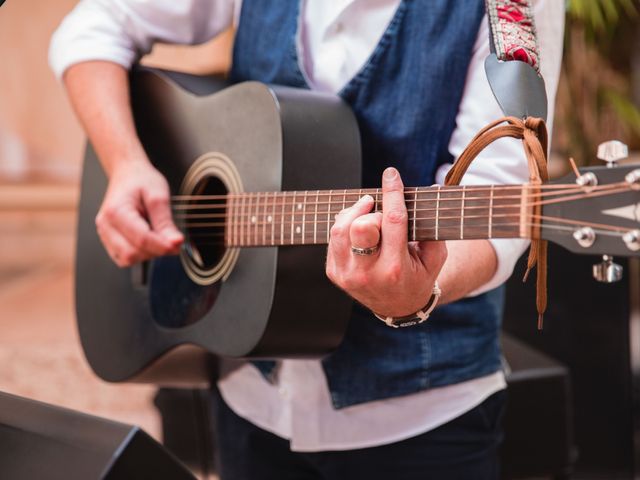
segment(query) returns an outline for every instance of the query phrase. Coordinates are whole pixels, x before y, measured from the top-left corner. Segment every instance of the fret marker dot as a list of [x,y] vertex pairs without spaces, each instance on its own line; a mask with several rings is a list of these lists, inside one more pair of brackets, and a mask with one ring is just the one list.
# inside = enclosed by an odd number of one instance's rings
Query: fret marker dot
[[251,218],[251,222],[254,223],[256,223],[257,219],[256,216],[252,216]]
[[302,203],[299,203],[297,206],[298,211],[299,210],[302,210]]
[[297,226],[295,230],[297,234],[300,234],[301,232],[301,227]]
[[268,216],[267,219],[267,220],[269,223],[272,222],[272,216]]

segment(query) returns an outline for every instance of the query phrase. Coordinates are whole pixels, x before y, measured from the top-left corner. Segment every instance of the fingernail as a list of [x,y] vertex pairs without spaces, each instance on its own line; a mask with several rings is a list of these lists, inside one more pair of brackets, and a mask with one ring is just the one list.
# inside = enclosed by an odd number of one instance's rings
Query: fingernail
[[173,242],[182,240],[183,236],[179,231],[173,230],[169,230],[165,232],[165,235],[167,239]]
[[386,169],[385,170],[383,174],[384,179],[389,180],[393,180],[397,175],[397,171],[395,168],[391,167],[390,167]]
[[359,199],[359,203],[368,203],[373,202],[373,198],[372,196],[367,194],[368,195],[365,195]]

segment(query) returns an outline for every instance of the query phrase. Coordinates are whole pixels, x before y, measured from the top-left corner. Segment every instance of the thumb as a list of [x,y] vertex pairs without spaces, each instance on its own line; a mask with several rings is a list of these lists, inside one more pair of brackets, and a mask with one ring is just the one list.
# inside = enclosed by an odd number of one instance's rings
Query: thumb
[[426,270],[436,278],[442,268],[447,258],[447,249],[446,242],[442,241],[423,241],[416,244],[417,255]]
[[143,191],[143,201],[145,205],[148,216],[149,222],[153,231],[159,235],[174,247],[180,245],[184,239],[183,235],[177,228],[173,222],[169,205],[168,193],[160,194]]

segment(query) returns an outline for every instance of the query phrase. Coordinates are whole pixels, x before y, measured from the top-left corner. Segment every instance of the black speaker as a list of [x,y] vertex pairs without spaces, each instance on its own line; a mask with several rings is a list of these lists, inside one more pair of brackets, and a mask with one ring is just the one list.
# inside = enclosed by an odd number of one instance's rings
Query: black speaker
[[0,477],[9,480],[90,480],[95,479],[122,480],[126,479],[147,480],[195,480],[195,476],[171,454],[140,428],[7,394],[0,392]]
[[[639,474],[638,463],[640,448],[640,391],[638,387],[640,376],[640,267],[638,259],[615,258],[625,269],[622,281],[611,284],[599,283],[592,278],[592,265],[601,261],[598,257],[575,255],[555,245],[549,245],[549,304],[542,332],[536,329],[535,292],[535,280],[523,287],[520,279],[525,267],[522,261],[516,269],[516,273],[508,284],[504,331],[560,362],[569,369],[571,383],[574,438],[578,453],[575,472],[577,478],[633,479]],[[532,399],[543,399],[544,392],[531,390]],[[535,457],[537,451],[533,447],[530,454]]]
[[569,370],[565,365],[505,333],[501,339],[507,367],[508,401],[503,423],[504,433],[504,441],[501,450],[501,468],[502,478],[506,480],[538,478],[568,479],[573,471],[576,454],[573,438],[573,417]]

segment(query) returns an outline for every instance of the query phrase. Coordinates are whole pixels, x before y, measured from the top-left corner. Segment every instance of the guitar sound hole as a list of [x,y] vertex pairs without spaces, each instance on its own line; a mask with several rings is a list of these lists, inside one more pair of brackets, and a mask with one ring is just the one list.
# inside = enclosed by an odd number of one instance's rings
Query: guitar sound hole
[[195,161],[185,176],[180,192],[190,200],[180,209],[179,223],[186,235],[186,240],[180,256],[185,272],[195,284],[206,286],[226,279],[232,270],[239,253],[237,248],[226,248],[225,243],[225,227],[227,219],[227,194],[233,194],[242,191],[242,187],[237,170],[229,158],[220,153],[212,152],[203,155]]
[[226,197],[227,191],[225,185],[220,179],[213,177],[208,177],[199,181],[194,190],[193,196],[202,196],[202,199],[193,200],[189,202],[188,217],[185,223],[187,235],[187,240],[185,246],[187,255],[194,264],[203,271],[210,271],[218,265],[224,256],[225,250],[224,240],[225,236],[226,208]]
[[186,234],[186,238],[179,261],[176,257],[163,257],[153,262],[152,267],[150,297],[151,309],[154,320],[161,326],[169,328],[181,328],[195,323],[208,313],[213,306],[221,288],[221,279],[214,276],[225,256],[224,233],[224,221],[227,189],[221,180],[212,176],[200,178],[187,194],[194,197],[203,197],[192,199],[179,210],[176,220]]

